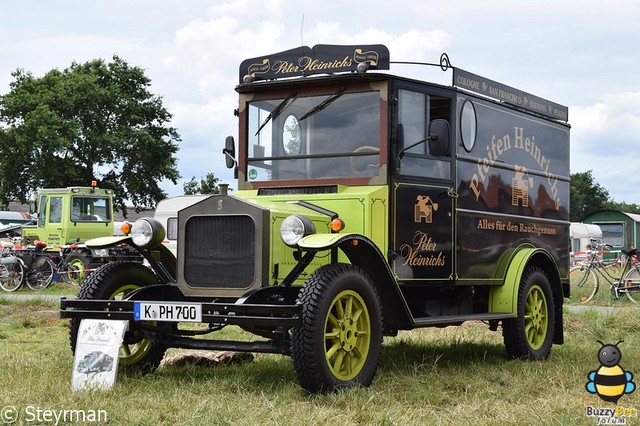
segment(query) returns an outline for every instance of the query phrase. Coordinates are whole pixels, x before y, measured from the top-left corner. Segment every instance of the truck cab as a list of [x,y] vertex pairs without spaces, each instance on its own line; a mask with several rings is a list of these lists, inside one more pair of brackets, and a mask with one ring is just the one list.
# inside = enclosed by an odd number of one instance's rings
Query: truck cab
[[[109,317],[130,320],[129,342],[146,343],[147,352],[123,363],[153,370],[167,346],[282,353],[291,356],[301,386],[312,393],[356,385],[369,386],[375,374],[383,337],[420,327],[460,325],[466,321],[485,321],[493,331],[501,328],[508,356],[540,360],[548,357],[552,344],[562,344],[563,298],[569,294],[569,131],[567,107],[451,66],[445,54],[439,67],[453,75],[451,87],[391,74],[388,49],[381,45],[345,46],[317,45],[249,59],[240,65],[238,117],[238,140],[230,136],[223,151],[227,166],[236,170],[238,189],[232,196],[223,191],[178,211],[176,264],[162,261],[164,235],[160,225],[149,220],[134,224],[131,241],[149,260],[154,273],[139,279],[140,289],[121,295],[115,277],[126,273],[125,265],[108,267],[88,285],[78,301],[62,301],[62,316],[72,318],[72,337],[80,318],[104,318],[107,299],[124,297],[126,301],[108,313]],[[205,341],[177,335],[175,324],[182,321],[207,322],[214,330],[232,323],[264,339],[256,342],[222,342],[213,336]],[[135,332],[145,321],[161,321],[167,328]],[[128,273],[142,277],[143,272],[133,266]]]
[[83,242],[91,238],[113,235],[114,224],[112,198],[112,191],[93,187],[68,187],[66,188],[49,188],[41,189],[37,192],[36,201],[37,221],[35,225],[24,226],[22,232],[23,242],[27,245],[37,240],[43,241],[52,246]]
[[23,250],[31,250],[37,241],[45,244],[47,249],[58,265],[58,272],[64,280],[78,286],[90,272],[101,265],[115,259],[131,259],[140,262],[142,258],[137,251],[129,247],[115,247],[90,249],[84,243],[89,239],[114,236],[113,190],[98,188],[95,180],[90,187],[43,188],[37,192],[35,204],[37,215],[36,224],[23,226],[21,233]]

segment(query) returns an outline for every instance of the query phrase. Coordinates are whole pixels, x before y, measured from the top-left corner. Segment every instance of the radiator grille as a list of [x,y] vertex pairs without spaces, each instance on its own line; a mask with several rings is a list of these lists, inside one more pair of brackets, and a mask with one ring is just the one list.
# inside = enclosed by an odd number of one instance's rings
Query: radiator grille
[[191,217],[185,224],[185,237],[184,276],[187,283],[190,287],[218,288],[247,288],[252,284],[255,274],[255,224],[250,216],[225,216],[212,215]]

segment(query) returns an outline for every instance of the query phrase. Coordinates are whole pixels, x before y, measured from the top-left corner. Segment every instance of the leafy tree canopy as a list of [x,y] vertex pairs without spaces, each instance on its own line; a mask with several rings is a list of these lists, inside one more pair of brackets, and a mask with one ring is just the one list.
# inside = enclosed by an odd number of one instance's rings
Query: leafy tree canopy
[[594,180],[591,169],[590,171],[575,173],[571,174],[570,191],[570,220],[573,222],[580,222],[591,213],[606,208],[610,201],[608,191]]
[[88,186],[92,180],[98,180],[98,187],[114,189],[115,207],[124,211],[125,200],[140,208],[153,205],[167,195],[157,184],[166,178],[175,184],[180,176],[177,170],[175,156],[180,138],[176,130],[168,125],[172,115],[163,107],[161,98],[149,93],[150,80],[141,68],[131,66],[115,55],[110,63],[97,59],[82,64],[74,63],[63,71],[54,69],[39,78],[19,68],[12,75],[14,80],[10,85],[10,92],[0,97],[0,201],[6,203],[13,198],[25,202],[37,188]]
[[198,195],[196,194],[206,195],[219,194],[219,185],[218,187],[219,178],[215,177],[214,173],[208,173],[205,178],[201,178],[199,182],[194,177],[183,185],[185,195]]

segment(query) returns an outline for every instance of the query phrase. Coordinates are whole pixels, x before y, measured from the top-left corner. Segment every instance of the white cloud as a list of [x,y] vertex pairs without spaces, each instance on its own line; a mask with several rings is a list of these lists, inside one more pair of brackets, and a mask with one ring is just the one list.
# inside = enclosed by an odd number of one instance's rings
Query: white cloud
[[571,108],[570,115],[572,126],[572,151],[571,168],[572,172],[592,171],[595,180],[609,191],[610,196],[616,200],[640,204],[640,200],[636,188],[640,187],[640,174],[636,172],[637,166],[637,150],[640,140],[640,91],[615,93],[602,96],[594,106]]

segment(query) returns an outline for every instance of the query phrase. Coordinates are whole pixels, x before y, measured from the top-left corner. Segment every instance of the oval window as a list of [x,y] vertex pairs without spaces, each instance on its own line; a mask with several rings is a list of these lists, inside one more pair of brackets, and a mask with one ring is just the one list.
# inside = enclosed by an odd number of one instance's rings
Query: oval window
[[475,108],[473,104],[470,100],[466,100],[463,104],[461,112],[460,125],[462,142],[464,147],[467,152],[471,151],[475,145],[477,133],[477,120]]
[[284,150],[285,155],[289,155],[291,156],[298,155],[301,151],[301,135],[299,122],[295,116],[289,115],[284,122],[282,138],[283,152]]

